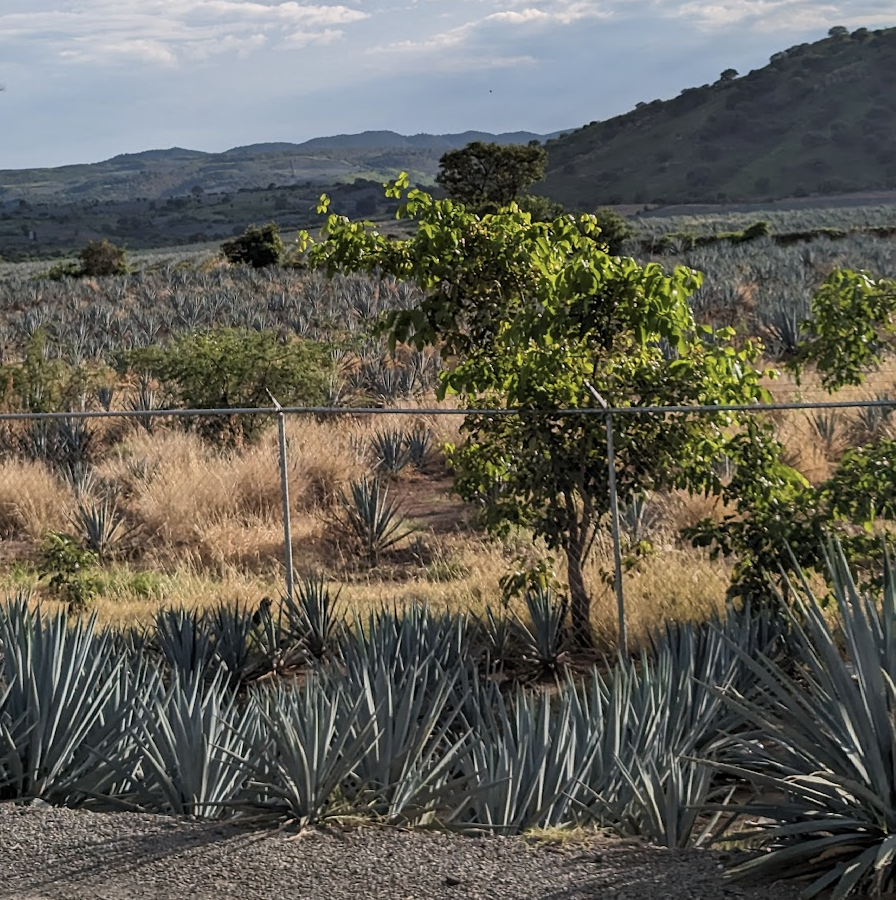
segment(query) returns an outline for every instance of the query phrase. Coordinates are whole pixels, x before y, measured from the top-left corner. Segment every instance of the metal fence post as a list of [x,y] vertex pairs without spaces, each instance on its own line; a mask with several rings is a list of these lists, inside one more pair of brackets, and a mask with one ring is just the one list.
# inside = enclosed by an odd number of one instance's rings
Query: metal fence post
[[590,383],[586,381],[586,386],[605,411],[605,421],[607,437],[608,481],[614,561],[614,576],[617,607],[619,642],[621,652],[627,652],[627,634],[622,565],[618,496],[616,483],[613,416],[608,404]]
[[292,549],[291,519],[287,462],[287,450],[285,428],[285,415],[281,404],[268,392],[277,412],[278,421],[279,459],[284,535],[284,562],[286,570],[286,598],[291,604],[294,598],[294,575]]

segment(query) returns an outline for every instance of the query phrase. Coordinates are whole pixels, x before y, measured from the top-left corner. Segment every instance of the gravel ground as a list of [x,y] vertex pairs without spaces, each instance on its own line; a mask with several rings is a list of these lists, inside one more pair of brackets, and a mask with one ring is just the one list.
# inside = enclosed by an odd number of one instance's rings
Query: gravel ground
[[247,832],[228,825],[190,822],[160,816],[115,814],[0,804],[0,897],[21,900],[183,900],[258,900],[270,898],[302,900],[533,900],[795,900],[798,891],[791,885],[728,884],[722,879],[722,855],[708,851],[669,851],[630,841],[596,840],[559,847],[509,838],[473,838],[439,833],[368,827],[344,831],[317,831],[295,836],[274,832]]

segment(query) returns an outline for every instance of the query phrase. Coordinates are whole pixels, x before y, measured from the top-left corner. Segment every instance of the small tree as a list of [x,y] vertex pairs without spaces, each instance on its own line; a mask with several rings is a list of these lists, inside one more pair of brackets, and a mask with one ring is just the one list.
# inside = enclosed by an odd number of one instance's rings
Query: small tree
[[527,187],[543,177],[547,159],[547,151],[536,142],[525,145],[502,145],[477,141],[443,155],[440,160],[440,168],[436,180],[451,198],[478,212],[493,211],[516,200]]
[[[718,522],[707,518],[685,531],[696,545],[710,547],[712,554],[736,557],[729,594],[755,600],[767,595],[768,576],[814,571],[822,576],[829,574],[824,542],[834,536],[858,578],[868,582],[879,576],[881,535],[895,536],[878,523],[896,520],[896,490],[892,462],[896,454],[896,441],[887,438],[847,449],[828,479],[816,485],[782,462],[783,448],[774,440],[770,425],[753,420],[739,437],[730,444],[726,454],[736,473],[723,487],[722,496],[731,511]],[[896,350],[896,280],[875,278],[864,272],[835,269],[814,295],[809,319],[803,323],[799,352],[789,366],[799,377],[805,365],[813,365],[828,392],[862,384],[868,372]]]
[[99,277],[125,274],[127,272],[126,255],[125,250],[106,239],[102,240],[90,242],[79,252],[80,268],[80,275],[90,277]]
[[[523,526],[565,552],[573,629],[581,643],[590,643],[591,590],[585,579],[585,562],[609,511],[606,428],[603,415],[561,415],[557,410],[595,408],[592,387],[612,406],[750,403],[766,396],[755,363],[760,347],[749,342],[735,347],[731,330],[710,333],[695,323],[687,298],[700,284],[700,275],[682,266],[667,275],[658,265],[610,256],[601,247],[598,221],[592,216],[563,216],[550,223],[535,223],[515,206],[479,218],[466,209],[412,189],[398,213],[416,224],[416,231],[407,240],[391,240],[364,225],[331,214],[324,229],[325,241],[311,248],[311,258],[331,271],[371,271],[415,282],[424,293],[417,308],[388,312],[383,326],[392,341],[438,346],[451,365],[441,375],[441,393],[456,392],[477,407],[510,407],[520,415],[473,414],[465,420],[466,441],[450,453],[460,495],[481,505],[489,529],[498,534]],[[648,489],[679,487],[702,491],[722,490],[712,463],[724,450],[735,416],[681,413],[665,416],[628,416],[616,418],[617,485],[622,503]],[[399,198],[407,184],[406,175],[389,190]]]
[[726,83],[734,81],[739,75],[738,70],[731,68],[729,68],[722,71],[720,75],[720,82]]
[[234,264],[246,264],[256,268],[262,268],[279,264],[286,249],[280,234],[279,226],[273,222],[261,227],[251,225],[246,228],[242,235],[225,242],[221,249],[228,261]]
[[[269,407],[271,403],[269,392],[284,405],[315,405],[324,401],[329,357],[324,346],[313,341],[296,339],[283,341],[276,332],[222,328],[185,335],[165,348],[152,347],[131,352],[127,358],[128,365],[135,370],[151,373],[160,380],[175,402],[185,408],[211,409]],[[197,427],[205,437],[228,444],[254,439],[269,421],[269,417],[244,415],[236,417],[218,416],[197,420]]]

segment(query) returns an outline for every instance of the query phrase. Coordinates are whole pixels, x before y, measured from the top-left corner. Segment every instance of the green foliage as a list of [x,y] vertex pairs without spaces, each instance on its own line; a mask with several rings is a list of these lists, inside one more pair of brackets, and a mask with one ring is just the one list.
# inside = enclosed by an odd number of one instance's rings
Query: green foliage
[[86,277],[101,277],[126,274],[127,270],[126,255],[124,249],[117,246],[107,239],[90,242],[79,252],[80,268],[80,275]]
[[475,141],[460,149],[447,152],[440,158],[440,169],[435,181],[451,198],[478,212],[490,212],[507,205],[517,199],[525,188],[542,178],[547,160],[547,151],[535,142],[525,145],[504,145]]
[[594,216],[600,229],[599,241],[607,245],[610,254],[617,255],[622,251],[623,244],[631,238],[633,232],[630,222],[622,215],[609,208],[600,208],[595,211]]
[[782,448],[774,438],[770,425],[755,420],[725,449],[729,462],[734,468],[734,475],[721,489],[721,496],[733,511],[718,521],[706,519],[683,532],[696,545],[710,547],[713,556],[722,555],[736,559],[728,595],[761,603],[768,596],[770,579],[780,581],[801,572],[828,573],[824,541],[835,534],[846,559],[864,585],[876,584],[881,574],[879,562],[880,533],[873,531],[878,519],[896,519],[896,491],[892,475],[892,461],[896,456],[896,442],[888,440],[846,450],[829,479],[812,486],[804,477],[781,461]]
[[515,202],[523,212],[529,213],[533,221],[549,222],[564,214],[565,210],[563,205],[547,197],[529,194],[524,194],[516,198]]
[[[657,238],[642,239],[640,243],[643,252],[665,252],[674,249],[692,250],[696,248],[720,244],[742,244],[763,237],[772,236],[771,225],[765,221],[758,221],[739,231],[722,231],[709,234],[697,234],[689,232],[669,232]],[[775,235],[775,240],[791,237],[790,235]],[[623,239],[630,237],[628,233]]]
[[48,586],[54,597],[64,603],[72,610],[81,611],[88,607],[97,595],[99,584],[99,577],[96,569],[97,555],[81,545],[79,541],[70,535],[51,531],[46,538],[41,548],[38,572],[41,579],[47,581]]
[[868,273],[840,269],[833,271],[813,297],[810,317],[803,325],[805,340],[795,363],[797,371],[807,363],[814,364],[825,387],[833,391],[843,386],[862,384],[866,371],[879,365],[896,335],[896,280],[883,278],[876,279]]
[[69,278],[78,278],[82,276],[82,269],[81,264],[73,260],[68,260],[52,265],[45,276],[52,281],[62,281]]
[[37,329],[29,338],[24,348],[23,357],[20,363],[8,363],[0,366],[0,382],[3,392],[3,405],[8,411],[41,413],[66,411],[74,406],[79,396],[89,388],[96,375],[79,366],[74,366],[60,359],[49,359],[47,333],[42,329]]
[[[407,240],[391,240],[362,224],[331,214],[324,229],[325,241],[311,248],[311,259],[333,271],[377,271],[415,282],[424,294],[417,307],[387,313],[383,322],[392,342],[410,342],[419,348],[436,344],[449,364],[442,373],[440,394],[459,393],[475,405],[503,405],[521,410],[518,416],[470,415],[462,426],[467,439],[449,454],[460,496],[479,504],[488,527],[498,535],[523,525],[566,554],[573,621],[579,639],[588,640],[590,600],[581,569],[608,511],[607,437],[602,416],[547,414],[542,411],[594,407],[592,385],[610,406],[748,403],[766,397],[755,362],[760,348],[749,341],[736,346],[731,329],[710,333],[696,324],[687,299],[701,283],[698,273],[682,267],[667,275],[658,265],[608,255],[600,246],[599,221],[593,216],[561,217],[550,223],[536,223],[514,206],[480,218],[450,200],[438,201],[418,190],[409,191],[399,213],[417,226]],[[679,486],[701,491],[722,489],[710,464],[726,443],[734,417],[679,414],[664,417],[617,417],[617,486],[623,503],[647,489]],[[404,177],[389,190],[398,195],[408,183]]]
[[[225,328],[187,334],[164,348],[153,347],[130,352],[125,358],[134,370],[149,372],[158,378],[176,402],[184,408],[208,409],[270,407],[272,394],[283,406],[320,404],[324,399],[330,361],[324,346],[313,341],[295,338],[284,340],[275,332]],[[196,425],[204,436],[230,444],[254,439],[270,419],[262,416],[222,416],[205,418]]]
[[228,261],[234,264],[245,264],[257,269],[277,265],[283,257],[285,250],[278,225],[273,222],[261,227],[253,225],[248,226],[242,235],[223,243],[221,249]]

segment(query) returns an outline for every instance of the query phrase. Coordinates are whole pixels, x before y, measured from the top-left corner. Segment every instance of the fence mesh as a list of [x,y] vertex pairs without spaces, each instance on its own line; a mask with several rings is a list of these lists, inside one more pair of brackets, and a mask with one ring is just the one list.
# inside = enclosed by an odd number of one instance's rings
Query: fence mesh
[[[280,450],[276,409],[251,410],[108,412],[0,416],[0,580],[7,591],[25,588],[52,599],[54,564],[46,552],[52,535],[68,535],[96,559],[96,602],[109,620],[132,618],[157,605],[204,604],[223,599],[255,604],[288,591],[285,535],[288,527],[293,570],[298,581],[313,571],[341,586],[344,604],[359,613],[373,605],[421,602],[479,612],[502,603],[500,581],[509,571],[530,569],[547,558],[562,576],[560,555],[522,531],[497,540],[487,536],[480,506],[457,497],[443,447],[462,441],[463,409],[284,410],[284,455]],[[714,561],[679,537],[682,528],[723,511],[717,498],[646,489],[619,506],[616,525],[606,516],[587,562],[585,576],[594,598],[594,630],[609,642],[616,635],[619,595],[624,595],[630,634],[640,635],[659,618],[706,616],[724,600],[731,562]],[[827,477],[846,448],[896,434],[896,404],[884,389],[856,391],[837,400],[779,385],[774,408],[755,407],[751,412],[770,419],[787,449],[788,461],[815,483]],[[232,438],[247,415],[267,422],[257,440],[241,442]],[[630,572],[624,554],[648,539],[656,553]],[[631,416],[669,416],[669,409],[609,411],[616,430]],[[529,413],[557,417],[605,415],[596,410]],[[290,499],[284,507],[284,478]]]

